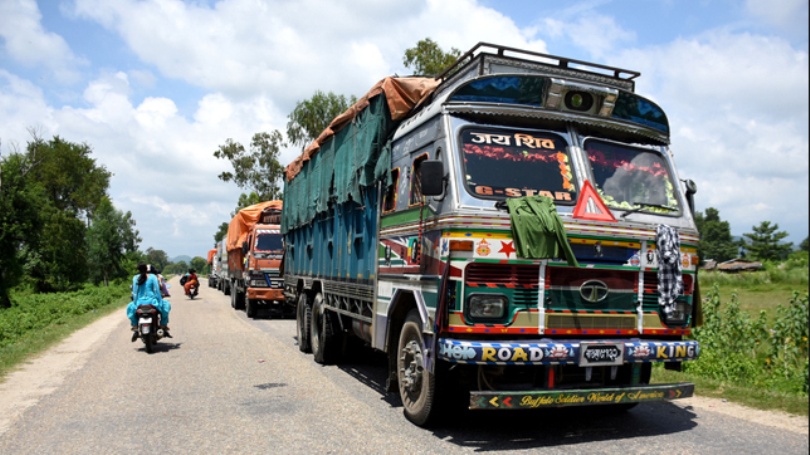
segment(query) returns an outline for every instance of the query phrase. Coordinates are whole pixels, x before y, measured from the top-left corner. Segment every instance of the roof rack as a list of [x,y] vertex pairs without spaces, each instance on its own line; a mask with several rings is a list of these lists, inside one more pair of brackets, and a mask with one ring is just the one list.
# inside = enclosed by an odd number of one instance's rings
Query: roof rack
[[[612,77],[617,79],[630,81],[641,75],[640,72],[629,70],[573,59],[536,52],[482,42],[479,42],[470,50],[461,56],[450,66],[434,79],[443,80],[449,75],[455,72],[455,69],[464,65],[470,61],[478,55],[485,54],[496,55],[502,57],[506,57],[505,52],[541,58],[550,61],[542,61],[537,63],[596,74],[611,77],[602,72],[592,71],[595,69],[612,72]],[[587,68],[570,68],[571,64]],[[494,52],[484,48],[491,48],[496,51]],[[513,58],[519,58],[519,55]]]

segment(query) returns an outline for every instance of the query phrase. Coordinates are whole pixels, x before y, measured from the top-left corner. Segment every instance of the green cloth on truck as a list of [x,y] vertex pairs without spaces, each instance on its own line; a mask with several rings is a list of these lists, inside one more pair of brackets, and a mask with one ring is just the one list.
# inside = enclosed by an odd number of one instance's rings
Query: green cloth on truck
[[516,251],[519,256],[529,259],[540,259],[565,258],[570,266],[579,267],[578,263],[568,242],[564,226],[552,199],[545,196],[526,196],[518,198],[510,198],[506,200],[510,215],[512,235]]

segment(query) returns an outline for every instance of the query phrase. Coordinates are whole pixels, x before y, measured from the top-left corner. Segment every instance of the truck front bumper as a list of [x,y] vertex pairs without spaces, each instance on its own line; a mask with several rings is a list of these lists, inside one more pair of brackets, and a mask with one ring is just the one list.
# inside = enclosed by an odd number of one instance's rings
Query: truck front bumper
[[247,288],[247,298],[255,300],[277,301],[281,302],[284,301],[283,289],[279,288]]
[[532,391],[470,391],[470,409],[477,410],[481,409],[496,410],[531,409],[558,407],[624,404],[673,400],[691,397],[694,392],[694,384],[688,383],[676,383],[672,384],[659,384],[616,387],[538,390]]
[[700,347],[697,341],[666,341],[631,339],[575,340],[526,340],[494,342],[440,338],[438,345],[438,359],[454,363],[488,365],[550,365],[611,366],[630,363],[665,362],[679,362],[695,360],[699,357]]

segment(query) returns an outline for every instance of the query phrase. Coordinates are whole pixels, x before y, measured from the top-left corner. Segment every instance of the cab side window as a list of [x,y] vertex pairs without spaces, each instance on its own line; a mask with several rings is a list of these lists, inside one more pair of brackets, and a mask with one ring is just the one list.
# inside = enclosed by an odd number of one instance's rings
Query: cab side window
[[413,163],[411,172],[410,193],[409,206],[419,205],[422,200],[421,171],[421,164],[428,159],[428,153],[424,153],[416,158]]
[[392,184],[387,187],[384,197],[383,212],[389,212],[395,210],[396,206],[398,189],[399,185],[400,169],[396,168],[391,170]]

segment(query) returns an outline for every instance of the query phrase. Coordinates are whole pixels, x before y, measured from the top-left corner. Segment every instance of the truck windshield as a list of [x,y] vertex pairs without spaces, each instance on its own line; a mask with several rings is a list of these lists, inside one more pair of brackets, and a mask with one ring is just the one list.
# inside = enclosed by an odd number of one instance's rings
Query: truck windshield
[[643,211],[666,214],[679,214],[680,206],[675,190],[670,170],[663,156],[659,153],[651,150],[595,140],[588,140],[585,144],[586,153],[594,176],[594,186],[608,207],[636,211]]
[[257,232],[254,251],[257,257],[263,257],[280,256],[283,250],[282,237],[278,231],[274,232],[267,230],[259,230]]
[[567,141],[557,134],[542,132],[517,132],[513,130],[504,130],[473,128],[467,128],[461,132],[461,151],[465,175],[464,184],[471,195],[483,199],[501,199],[513,197],[541,195],[553,198],[557,204],[573,204],[576,200],[576,188],[571,168],[570,157],[566,151]]

